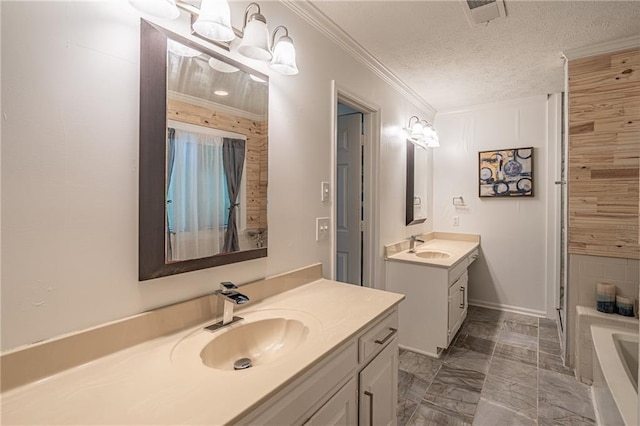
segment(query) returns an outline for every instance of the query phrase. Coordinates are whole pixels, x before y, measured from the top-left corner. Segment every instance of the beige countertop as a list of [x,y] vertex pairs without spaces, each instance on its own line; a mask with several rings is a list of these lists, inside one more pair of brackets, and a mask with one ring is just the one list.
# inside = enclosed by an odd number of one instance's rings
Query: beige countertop
[[[460,234],[430,233],[420,237],[426,241],[423,243],[416,242],[416,253],[410,253],[408,250],[408,242],[396,243],[385,248],[386,258],[389,261],[407,262],[429,266],[448,268],[455,266],[467,256],[480,246],[480,236],[471,234]],[[437,251],[449,254],[448,258],[422,258],[416,255],[425,251]]]
[[222,371],[204,366],[200,360],[198,348],[215,337],[216,333],[205,332],[202,327],[208,323],[171,335],[146,342],[35,382],[2,393],[1,410],[3,424],[227,424],[239,419],[305,372],[335,349],[403,299],[402,295],[322,279],[266,299],[238,313],[250,322],[274,315],[287,318],[303,318],[310,331],[305,343],[292,353],[266,366],[258,366],[242,371]]

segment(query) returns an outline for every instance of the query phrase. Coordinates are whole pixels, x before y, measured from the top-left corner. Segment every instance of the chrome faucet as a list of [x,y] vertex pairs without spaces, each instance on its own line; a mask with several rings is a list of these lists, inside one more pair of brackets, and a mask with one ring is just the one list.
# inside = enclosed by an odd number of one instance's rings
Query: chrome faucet
[[424,243],[425,241],[421,239],[418,238],[419,235],[411,235],[409,239],[410,240],[410,244],[409,253],[414,253],[417,251],[416,250],[415,246],[416,242]]
[[222,299],[224,303],[222,320],[205,328],[211,331],[213,331],[244,319],[234,315],[234,305],[241,305],[249,302],[249,297],[235,290],[238,288],[233,282],[222,282],[219,289],[213,293],[221,299]]

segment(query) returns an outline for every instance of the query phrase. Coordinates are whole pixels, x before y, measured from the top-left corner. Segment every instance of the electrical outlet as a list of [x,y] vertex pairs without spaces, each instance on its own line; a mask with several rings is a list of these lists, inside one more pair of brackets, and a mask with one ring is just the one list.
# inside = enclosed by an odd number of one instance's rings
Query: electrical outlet
[[323,217],[321,218],[316,218],[316,241],[328,239],[329,233],[330,219],[327,217]]
[[455,226],[459,226],[459,216],[453,216],[452,221],[452,225]]
[[329,200],[330,192],[329,182],[321,182],[321,201],[324,202]]

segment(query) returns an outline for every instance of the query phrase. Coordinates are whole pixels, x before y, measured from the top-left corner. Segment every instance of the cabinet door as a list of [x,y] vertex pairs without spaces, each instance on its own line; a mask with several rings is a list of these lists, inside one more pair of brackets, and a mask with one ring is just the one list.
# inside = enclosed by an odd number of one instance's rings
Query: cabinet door
[[308,426],[350,426],[356,424],[357,420],[357,390],[355,378],[352,378],[303,425]]
[[394,338],[385,349],[376,356],[361,372],[359,376],[359,426],[384,425],[395,425],[397,421],[396,409],[397,405],[397,379],[398,361],[397,338]]
[[459,325],[461,314],[461,297],[462,293],[460,289],[460,279],[449,287],[448,300],[448,342],[450,343],[452,339],[457,331]]

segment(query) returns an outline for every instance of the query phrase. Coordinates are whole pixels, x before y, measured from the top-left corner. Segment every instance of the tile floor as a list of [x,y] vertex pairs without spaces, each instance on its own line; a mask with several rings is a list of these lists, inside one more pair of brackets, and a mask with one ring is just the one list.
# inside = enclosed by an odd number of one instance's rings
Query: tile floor
[[588,386],[577,382],[572,371],[562,365],[556,322],[551,320],[470,306],[467,317],[453,343],[439,360],[409,351],[400,350],[399,364],[398,425],[471,425],[494,426],[539,425],[596,425]]

